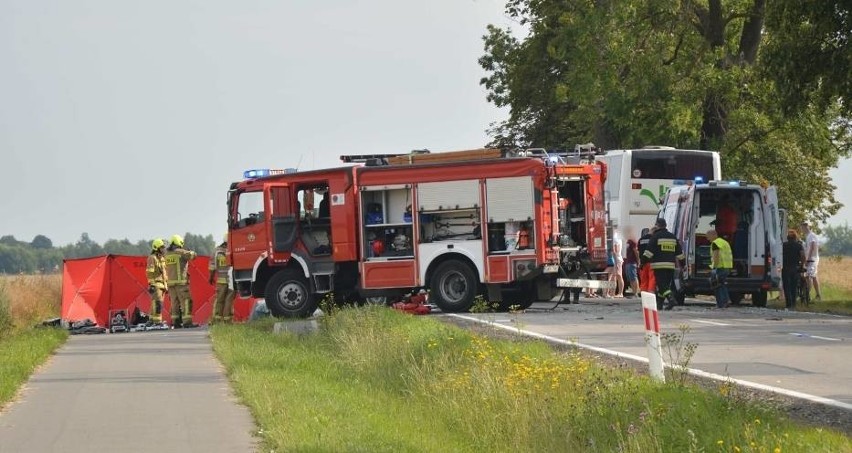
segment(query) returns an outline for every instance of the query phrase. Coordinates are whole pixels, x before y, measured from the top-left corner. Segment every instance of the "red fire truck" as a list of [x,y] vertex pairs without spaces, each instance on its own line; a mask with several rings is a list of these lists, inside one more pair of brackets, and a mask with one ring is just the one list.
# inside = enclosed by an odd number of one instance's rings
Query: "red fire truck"
[[343,156],[351,164],[323,170],[247,170],[245,180],[233,183],[228,194],[229,256],[236,285],[241,294],[265,298],[269,310],[278,317],[300,317],[312,315],[321,299],[331,292],[338,301],[392,300],[417,289],[428,289],[430,301],[446,312],[468,311],[480,294],[503,309],[516,305],[526,308],[535,300],[550,300],[565,288],[602,287],[589,273],[606,267],[606,236],[603,186],[607,166],[580,152],[558,155],[542,151],[513,153],[490,149],[439,153],[415,153],[404,155]]

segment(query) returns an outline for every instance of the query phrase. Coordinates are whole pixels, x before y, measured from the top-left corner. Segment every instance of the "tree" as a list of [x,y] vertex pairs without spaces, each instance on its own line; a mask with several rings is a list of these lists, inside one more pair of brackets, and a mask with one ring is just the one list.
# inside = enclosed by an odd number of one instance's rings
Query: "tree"
[[[488,74],[481,82],[488,91],[488,101],[511,108],[508,120],[491,128],[494,145],[565,147],[591,141],[607,149],[655,144],[719,150],[723,157],[723,172],[727,178],[776,184],[783,204],[794,217],[823,221],[841,208],[834,196],[835,188],[826,173],[852,151],[852,126],[843,116],[842,96],[850,94],[839,83],[833,91],[819,91],[827,96],[826,103],[805,102],[794,113],[786,106],[762,53],[765,41],[781,47],[780,27],[770,28],[763,26],[767,16],[775,18],[777,5],[763,0],[709,0],[705,2],[649,0],[509,0],[506,13],[529,27],[529,34],[523,41],[513,37],[509,31],[490,26],[484,39],[486,52],[479,62]],[[794,20],[791,15],[780,15],[780,22]],[[845,40],[842,51],[852,53]]]
[[2,244],[12,246],[16,246],[20,244],[20,242],[12,235],[5,235],[1,237],[0,238],[0,244]]
[[213,256],[215,249],[215,244],[212,235],[208,234],[207,236],[197,235],[187,232],[184,237],[184,242],[187,249],[195,251],[198,255]]
[[827,240],[827,241],[823,247],[824,253],[831,255],[842,255],[847,256],[852,255],[852,230],[847,223],[842,226],[827,226],[823,232]]
[[36,235],[30,244],[32,248],[39,249],[51,249],[53,246],[52,241],[44,235]]

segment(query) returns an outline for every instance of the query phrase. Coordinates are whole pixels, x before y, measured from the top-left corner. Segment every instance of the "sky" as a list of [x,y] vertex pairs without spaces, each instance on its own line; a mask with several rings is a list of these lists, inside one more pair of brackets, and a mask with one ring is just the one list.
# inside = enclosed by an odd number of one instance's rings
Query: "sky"
[[[26,241],[41,233],[60,246],[77,241],[84,232],[95,242],[126,238],[133,241],[186,233],[211,234],[218,240],[226,230],[226,193],[230,183],[241,178],[245,169],[298,167],[305,170],[339,165],[340,154],[399,153],[426,148],[435,151],[479,148],[488,142],[488,124],[504,119],[508,113],[488,103],[479,81],[485,74],[476,61],[484,53],[482,37],[488,24],[519,29],[503,12],[504,0],[433,0],[425,2],[390,0],[292,0],[288,1],[156,0],[137,2],[114,0],[0,0],[0,179],[8,192],[0,198],[0,234]],[[852,184],[838,181],[838,199],[852,207]],[[852,208],[845,208],[831,223],[852,221]],[[836,175],[851,173],[852,164],[845,162]]]

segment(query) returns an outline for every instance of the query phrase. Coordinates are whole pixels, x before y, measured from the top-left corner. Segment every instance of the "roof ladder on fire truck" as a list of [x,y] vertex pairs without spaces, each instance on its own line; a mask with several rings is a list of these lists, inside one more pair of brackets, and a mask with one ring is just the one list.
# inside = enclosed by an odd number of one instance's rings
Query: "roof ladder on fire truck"
[[345,163],[359,163],[368,166],[376,166],[387,165],[389,164],[388,160],[393,158],[402,157],[406,157],[411,155],[426,154],[430,153],[430,150],[414,150],[410,153],[404,154],[400,153],[392,154],[367,154],[345,155],[340,155],[340,160]]

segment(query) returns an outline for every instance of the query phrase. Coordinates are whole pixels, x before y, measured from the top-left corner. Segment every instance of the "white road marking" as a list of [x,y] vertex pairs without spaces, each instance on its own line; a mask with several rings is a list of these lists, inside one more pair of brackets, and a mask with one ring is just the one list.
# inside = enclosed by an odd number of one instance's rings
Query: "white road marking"
[[791,332],[790,335],[796,336],[799,337],[804,337],[823,340],[830,341],[843,341],[840,339],[830,338],[828,337],[816,336],[808,334],[802,333]]
[[[748,381],[733,378],[696,369],[688,368],[688,374],[708,378],[723,382],[729,382],[746,387],[762,390],[818,403],[847,410],[852,410],[852,404],[800,392]],[[500,324],[470,316],[455,314],[448,314],[448,316],[489,325],[533,337],[560,344],[577,347],[621,358],[625,358],[641,362],[649,363],[647,358],[589,345],[577,342],[564,340],[538,333]],[[791,335],[803,335],[801,334],[791,333]]]
[[703,320],[693,319],[691,321],[699,323],[702,323],[717,326],[730,326],[731,324],[716,322]]

